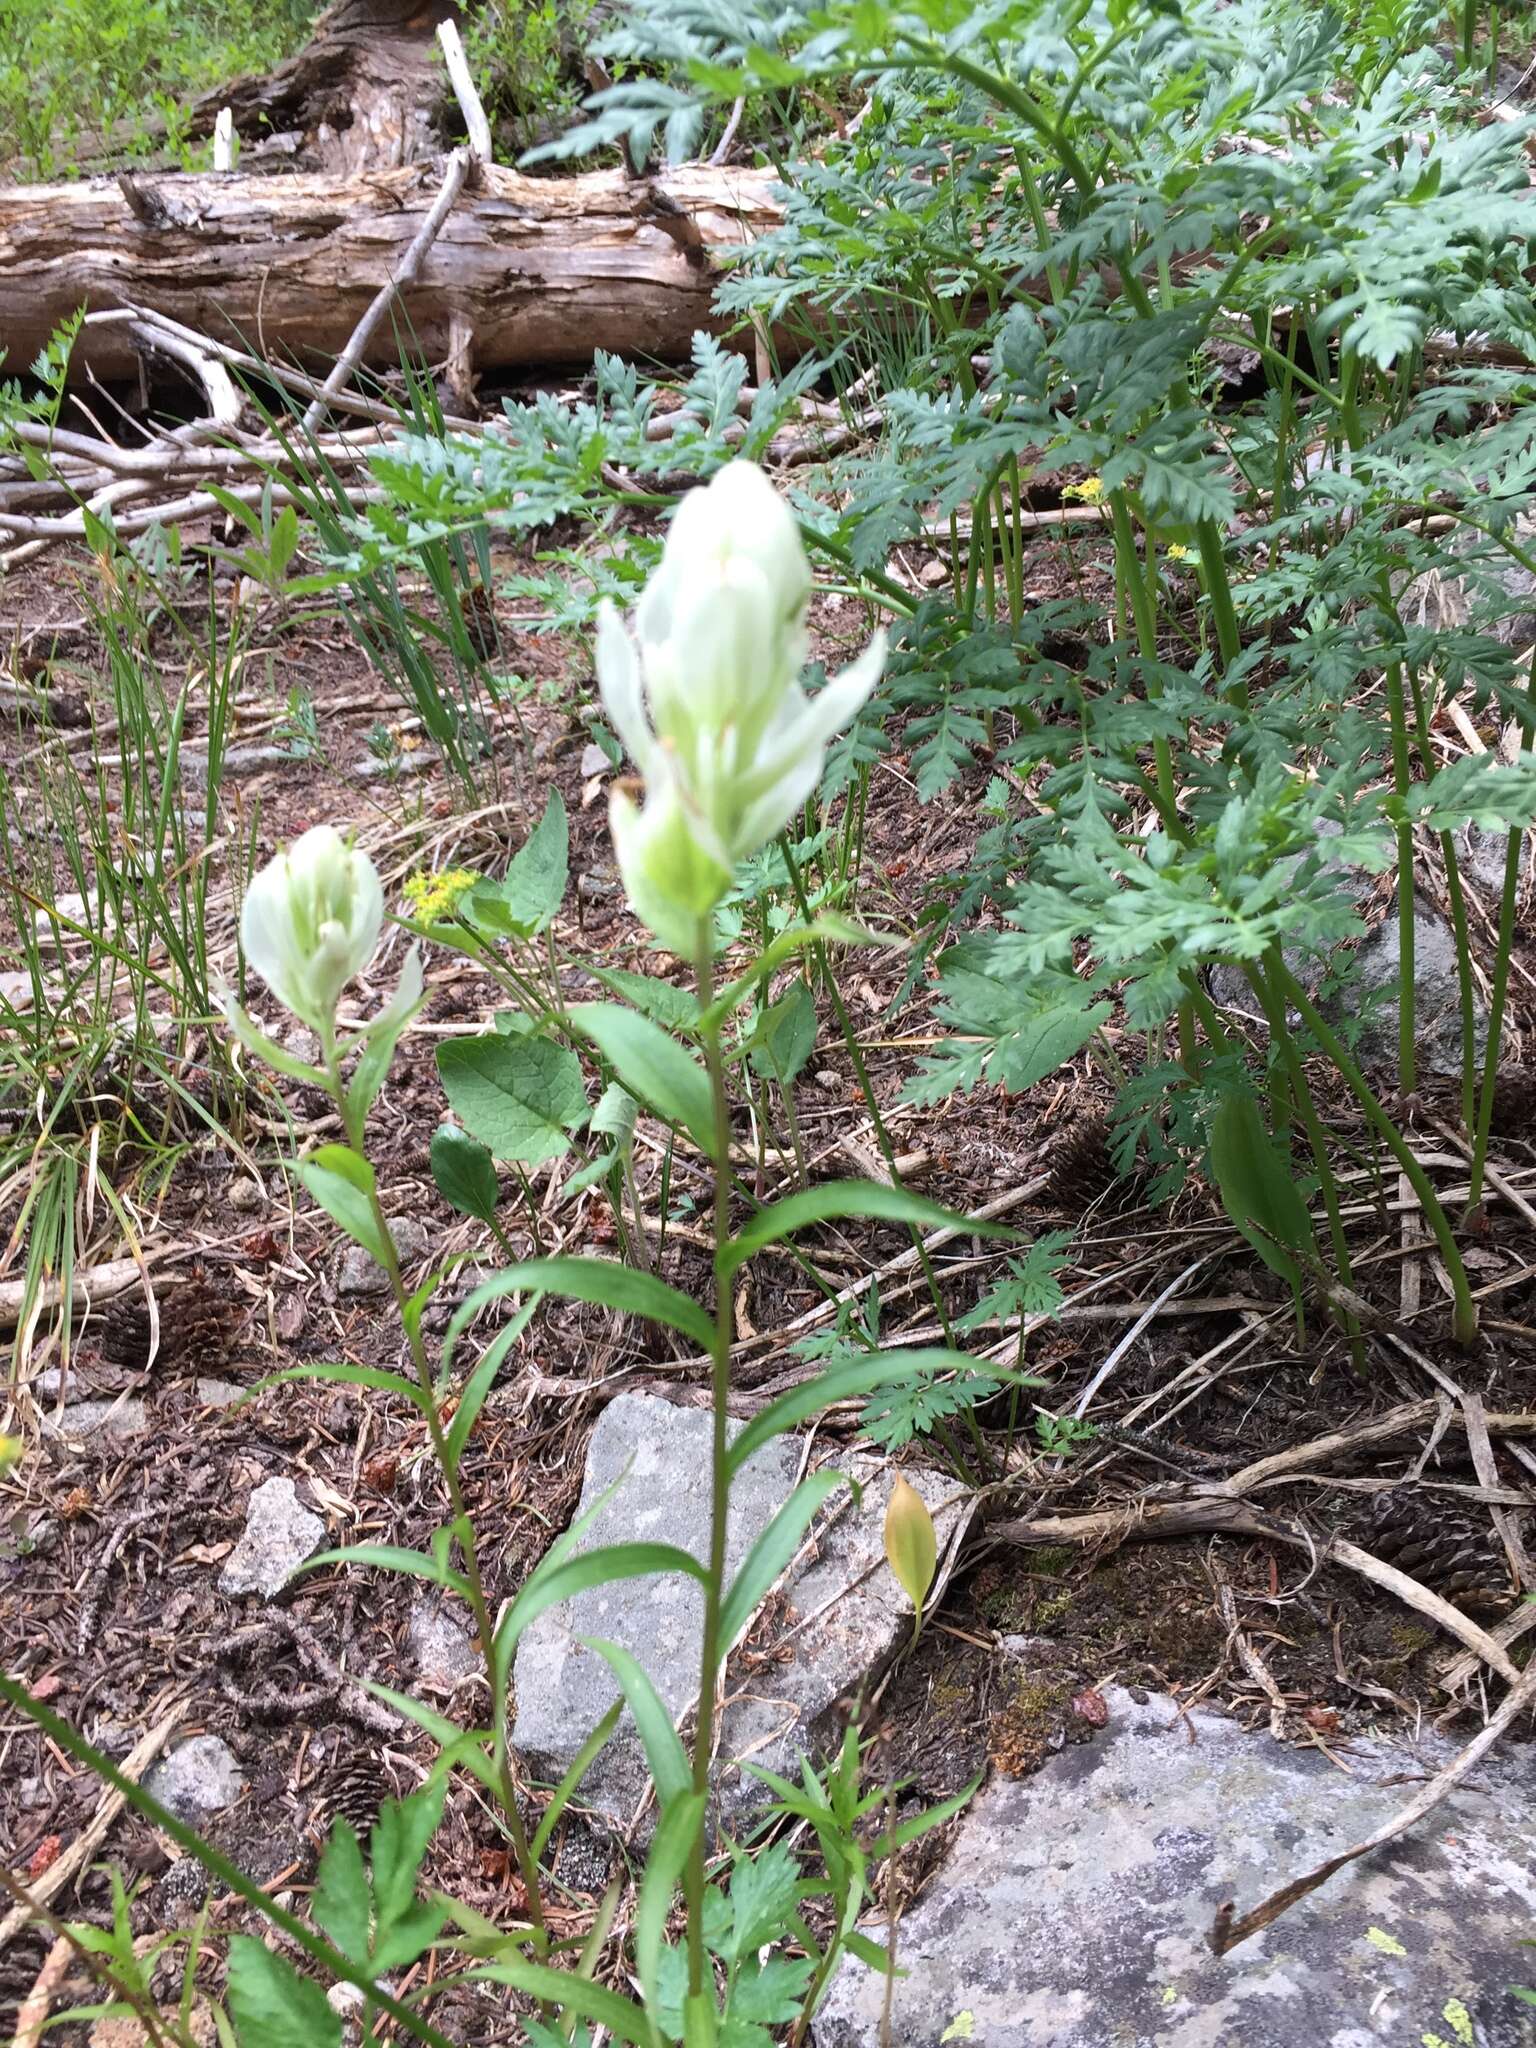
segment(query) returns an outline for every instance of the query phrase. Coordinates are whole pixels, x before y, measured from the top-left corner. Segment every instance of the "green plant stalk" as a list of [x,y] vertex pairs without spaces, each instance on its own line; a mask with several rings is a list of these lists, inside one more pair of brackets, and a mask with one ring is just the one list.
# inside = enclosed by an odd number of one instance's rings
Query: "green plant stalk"
[[[1486,1042],[1469,1183],[1469,1211],[1480,1203],[1489,1146],[1494,1098],[1510,971],[1521,864],[1527,833],[1518,827],[1510,832],[1507,844],[1495,959],[1493,968]],[[1527,699],[1536,712],[1536,652],[1532,653],[1528,669]],[[1536,736],[1527,730],[1521,741],[1523,752],[1536,746]]]
[[1524,833],[1516,830],[1509,836],[1501,896],[1495,970],[1492,982],[1483,1069],[1469,1178],[1468,1213],[1480,1205],[1490,1143],[1492,1114],[1508,988]]
[[[733,1330],[732,1274],[726,1261],[730,1238],[730,1123],[720,1025],[710,1014],[714,998],[713,928],[709,919],[700,921],[696,966],[703,1029],[701,1043],[713,1107],[713,1209],[715,1317],[711,1355],[712,1426],[711,1455],[712,1482],[709,1569],[704,1591],[699,1690],[695,1719],[692,1782],[694,1792],[707,1800],[713,1744],[721,1617],[727,1559],[729,1494],[727,1410]],[[704,1931],[707,1825],[701,1822],[688,1856],[684,1879],[689,2003],[703,2001],[708,1965]]]
[[[1475,1130],[1477,1087],[1475,1000],[1468,914],[1453,831],[1447,829],[1437,835],[1442,855],[1456,951],[1461,1030],[1461,1084],[1463,1124],[1469,1134]],[[1428,780],[1436,771],[1424,693],[1416,668],[1407,666],[1421,769]]]
[[1281,958],[1274,971],[1277,996],[1296,1011],[1333,1063],[1366,1116],[1385,1143],[1414,1190],[1432,1230],[1453,1287],[1453,1337],[1459,1346],[1468,1347],[1476,1340],[1478,1317],[1464,1263],[1446,1212],[1415,1155],[1369,1085],[1350,1051],[1327,1023]]
[[[1156,663],[1157,655],[1156,613],[1141,571],[1128,505],[1122,491],[1110,493],[1111,518],[1118,578],[1131,608],[1139,651],[1146,662]],[[1159,805],[1167,829],[1176,837],[1185,837],[1179,818],[1170,745],[1165,735],[1154,737],[1153,749]],[[1162,692],[1149,673],[1146,686],[1149,697],[1155,700]],[[1147,533],[1148,554],[1152,552],[1152,537]]]
[[[483,1583],[474,1530],[440,1416],[436,1389],[418,1318],[409,1312],[409,1301],[395,1244],[375,1185],[369,1191],[369,1203],[395,1305],[408,1338],[412,1364],[422,1391],[424,1419],[452,1509],[473,1616],[490,1686],[494,1756],[504,1822],[525,1891],[536,1947],[542,1955],[548,1951],[548,1934],[543,1910],[538,1866],[532,1858],[511,1772],[506,1688],[496,1682],[495,1623]],[[324,1068],[352,1150],[364,1157],[364,1115],[355,1110],[340,1069],[333,1022],[328,1022],[322,1041]]]
[[[1291,1094],[1310,1148],[1319,1179],[1338,1276],[1347,1288],[1354,1290],[1353,1272],[1343,1222],[1338,1185],[1329,1161],[1326,1135],[1288,1022],[1284,1005],[1276,999],[1270,983],[1280,956],[1278,947],[1269,949],[1262,966],[1250,962],[1245,971],[1270,1027],[1271,1043],[1278,1048],[1289,1081]],[[1365,1356],[1358,1320],[1346,1311],[1340,1318],[1351,1347],[1352,1362],[1357,1375],[1364,1374]]]

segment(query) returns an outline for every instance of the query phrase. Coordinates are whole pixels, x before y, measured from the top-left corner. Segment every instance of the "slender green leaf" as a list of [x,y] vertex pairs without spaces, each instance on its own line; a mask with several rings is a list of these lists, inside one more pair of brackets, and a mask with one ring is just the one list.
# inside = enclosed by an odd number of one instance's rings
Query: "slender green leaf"
[[603,1656],[615,1673],[641,1738],[659,1801],[664,1805],[683,1794],[692,1779],[688,1760],[669,1713],[648,1674],[627,1649],[608,1640],[583,1638],[585,1646]]
[[538,1863],[566,1807],[578,1789],[588,1770],[617,1727],[624,1705],[623,1698],[615,1700],[587,1737],[553,1794],[530,1844],[530,1855],[533,1862]]
[[817,1222],[845,1217],[894,1221],[932,1228],[952,1228],[974,1234],[999,1236],[1011,1234],[1007,1226],[964,1216],[908,1190],[873,1181],[838,1181],[815,1186],[766,1207],[749,1220],[724,1249],[723,1260],[727,1272],[734,1272],[757,1252]]
[[574,1006],[570,1014],[575,1027],[595,1043],[628,1090],[666,1120],[688,1131],[707,1156],[714,1157],[714,1108],[709,1080],[703,1068],[685,1049],[649,1018],[616,1004],[583,1004]]
[[525,1260],[503,1270],[471,1294],[455,1315],[445,1336],[445,1362],[463,1329],[488,1303],[509,1294],[532,1289],[615,1309],[677,1328],[707,1351],[713,1340],[713,1326],[704,1311],[690,1298],[654,1276],[614,1261],[583,1256]]
[[814,1516],[829,1496],[848,1482],[843,1474],[833,1471],[820,1471],[803,1480],[762,1531],[736,1574],[721,1610],[720,1643],[722,1658],[747,1628],[755,1611],[790,1562]]
[[543,1297],[535,1293],[489,1345],[464,1388],[446,1436],[445,1445],[449,1468],[456,1476],[464,1448],[506,1355],[528,1324]]
[[362,1246],[382,1266],[389,1265],[391,1253],[385,1246],[372,1198],[374,1190],[373,1170],[365,1158],[345,1145],[327,1145],[292,1166],[307,1192],[353,1240]]

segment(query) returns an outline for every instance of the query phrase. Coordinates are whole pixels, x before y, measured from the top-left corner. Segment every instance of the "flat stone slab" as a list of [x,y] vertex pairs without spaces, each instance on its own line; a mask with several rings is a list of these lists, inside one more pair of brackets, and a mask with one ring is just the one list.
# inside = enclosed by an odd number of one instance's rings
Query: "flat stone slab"
[[299,1566],[318,1549],[326,1534],[323,1520],[300,1503],[292,1479],[277,1476],[254,1489],[249,1500],[246,1527],[220,1574],[220,1589],[227,1594],[257,1592],[269,1601],[282,1590]]
[[[1173,1700],[1106,1689],[1110,1723],[1090,1747],[1069,1748],[1028,1781],[993,1780],[968,1811],[945,1866],[901,1925],[891,2041],[912,2048],[964,2041],[980,2048],[1405,2048],[1523,2048],[1536,2041],[1536,2011],[1515,2001],[1507,1987],[1536,1982],[1536,1951],[1519,1946],[1536,1928],[1536,1760],[1521,1746],[1495,1755],[1407,1837],[1349,1867],[1222,1959],[1206,1943],[1218,1906],[1232,1900],[1240,1916],[1286,1882],[1355,1844],[1398,1812],[1454,1749],[1435,1738],[1409,1748],[1351,1740],[1346,1774],[1318,1750],[1294,1749],[1207,1711],[1180,1715]],[[816,2048],[877,2048],[885,1981],[852,1959],[837,1975],[812,2033]]]
[[[722,1818],[734,1827],[770,1797],[741,1767],[743,1759],[795,1776],[800,1756],[825,1747],[837,1701],[881,1668],[911,1629],[912,1609],[883,1562],[883,1520],[892,1474],[872,1459],[838,1461],[868,1484],[858,1508],[845,1488],[831,1497],[817,1520],[806,1557],[729,1666],[715,1780]],[[620,1644],[639,1660],[675,1721],[697,1694],[702,1594],[692,1580],[678,1574],[595,1587],[539,1617],[519,1640],[514,1670],[517,1711],[512,1740],[537,1778],[556,1783],[620,1691],[609,1665],[581,1639],[601,1638]],[[617,1483],[617,1491],[583,1538],[578,1551],[629,1541],[666,1542],[702,1558],[708,1555],[711,1417],[649,1397],[625,1394],[608,1404],[590,1443],[579,1513]],[[751,1457],[732,1489],[727,1573],[733,1575],[798,1480],[802,1451],[797,1440],[777,1439]],[[620,1828],[641,1810],[649,1778],[643,1752],[627,1710],[614,1736],[584,1778],[578,1802]],[[962,1490],[939,1474],[905,1472],[936,1511],[941,1544],[951,1539],[966,1508]]]

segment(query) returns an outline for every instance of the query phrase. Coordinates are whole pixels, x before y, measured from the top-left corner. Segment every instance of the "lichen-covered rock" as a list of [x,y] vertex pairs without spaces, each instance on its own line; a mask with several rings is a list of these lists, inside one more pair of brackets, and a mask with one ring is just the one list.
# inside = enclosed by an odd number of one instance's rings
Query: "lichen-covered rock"
[[[1358,1842],[1395,1815],[1452,1749],[1428,1738],[1410,1752],[1383,1742],[1351,1742],[1347,1772],[1319,1750],[1293,1749],[1218,1716],[1108,1687],[1109,1724],[1088,1747],[1066,1749],[1028,1781],[995,1780],[978,1796],[929,1892],[902,1918],[890,2040],[914,2048],[964,2041],[974,2048],[1349,2048],[1441,2040],[1450,2048],[1525,2048],[1536,2041],[1536,2012],[1511,1998],[1508,1986],[1536,1981],[1532,1952],[1520,1946],[1536,1927],[1536,1767],[1525,1748],[1491,1760],[1407,1837],[1346,1868],[1224,1958],[1207,1941],[1218,1907],[1231,1900],[1240,1916],[1289,1879]],[[812,2034],[817,2048],[877,2048],[885,1981],[853,1959],[838,1974]]]

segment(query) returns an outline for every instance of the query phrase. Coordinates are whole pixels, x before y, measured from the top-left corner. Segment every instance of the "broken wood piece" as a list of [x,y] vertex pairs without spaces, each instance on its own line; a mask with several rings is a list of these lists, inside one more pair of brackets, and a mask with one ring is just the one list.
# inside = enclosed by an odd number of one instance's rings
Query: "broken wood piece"
[[[123,1293],[142,1278],[140,1264],[129,1257],[105,1262],[73,1273],[71,1284],[71,1305],[74,1310],[84,1309]],[[0,1327],[9,1327],[18,1322],[27,1308],[28,1284],[25,1278],[0,1282]],[[61,1302],[62,1290],[58,1281],[48,1281],[38,1291],[43,1312],[57,1308]]]

